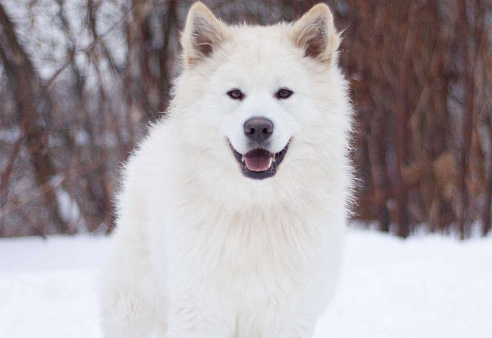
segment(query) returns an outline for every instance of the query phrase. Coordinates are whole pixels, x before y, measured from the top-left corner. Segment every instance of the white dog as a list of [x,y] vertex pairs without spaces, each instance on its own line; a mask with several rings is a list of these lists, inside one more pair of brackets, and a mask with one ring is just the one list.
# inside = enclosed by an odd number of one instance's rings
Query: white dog
[[322,4],[316,6],[295,23],[270,26],[229,26],[220,21],[201,3],[196,3],[190,10],[182,37],[184,70],[176,82],[173,101],[167,117],[150,128],[148,135],[126,165],[123,188],[118,199],[118,218],[112,255],[103,279],[101,296],[103,329],[107,338],[144,338],[152,335],[169,338],[296,338],[312,336],[317,317],[322,313],[336,284],[340,261],[340,249],[351,197],[352,172],[348,155],[352,110],[347,94],[347,85],[337,65],[337,50],[340,40],[329,8]]

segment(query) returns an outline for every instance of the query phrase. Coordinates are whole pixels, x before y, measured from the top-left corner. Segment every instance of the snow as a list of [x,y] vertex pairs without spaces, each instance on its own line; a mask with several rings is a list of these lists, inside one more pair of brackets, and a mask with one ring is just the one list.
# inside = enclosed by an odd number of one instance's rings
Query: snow
[[97,301],[95,295],[95,282],[98,270],[107,249],[107,238],[85,237],[50,237],[47,241],[38,238],[4,239],[0,240],[0,337],[11,338],[94,338],[101,337],[98,325]]
[[[343,273],[335,299],[323,318],[319,321],[315,338],[403,338],[466,337],[481,338],[489,337],[492,330],[492,238],[476,239],[460,242],[452,238],[429,235],[414,237],[404,241],[390,236],[365,230],[350,229],[347,239]],[[35,238],[0,239],[0,337],[19,338],[67,338],[102,338],[98,325],[98,307],[95,292],[96,279],[109,245],[107,238],[83,236],[75,237],[51,237],[47,240]]]
[[317,338],[334,337],[397,338],[466,337],[483,338],[491,336],[492,328],[492,238],[480,239],[473,239],[463,242],[447,237],[433,236],[429,235],[403,240],[373,232],[353,231],[348,238],[345,263],[342,279],[337,295],[332,305],[324,317],[319,323]]
[[67,223],[72,224],[79,221],[81,216],[79,207],[76,201],[72,199],[70,195],[63,189],[58,189],[55,193],[56,200],[60,210],[62,219]]

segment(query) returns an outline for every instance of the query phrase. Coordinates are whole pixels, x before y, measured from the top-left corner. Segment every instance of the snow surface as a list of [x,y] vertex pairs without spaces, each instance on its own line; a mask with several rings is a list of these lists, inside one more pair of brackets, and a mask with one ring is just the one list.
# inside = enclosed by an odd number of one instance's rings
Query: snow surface
[[[315,338],[410,338],[461,337],[482,338],[491,337],[492,327],[492,238],[474,239],[464,242],[433,235],[415,237],[405,241],[375,232],[351,229],[347,239],[344,269],[336,297],[324,317],[319,321]],[[75,237],[50,237],[47,241],[38,238],[0,239],[0,338],[101,338],[98,324],[98,308],[95,292],[96,279],[109,245],[107,238],[83,236]]]

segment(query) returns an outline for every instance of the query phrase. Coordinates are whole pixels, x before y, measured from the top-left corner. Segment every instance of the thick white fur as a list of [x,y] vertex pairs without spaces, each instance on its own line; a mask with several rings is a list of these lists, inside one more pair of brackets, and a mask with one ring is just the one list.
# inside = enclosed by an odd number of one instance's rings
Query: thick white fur
[[[347,84],[335,62],[338,39],[328,7],[317,5],[295,25],[283,24],[265,27],[246,26],[230,27],[217,20],[204,5],[198,3],[191,9],[182,41],[184,48],[184,71],[175,84],[174,98],[168,117],[153,126],[125,167],[123,188],[118,199],[118,219],[111,258],[103,277],[101,290],[102,325],[106,338],[142,338],[154,335],[161,338],[290,338],[311,337],[316,319],[326,306],[337,280],[342,238],[348,212],[352,175],[347,155],[351,122],[351,108],[347,94]],[[288,152],[274,177],[259,181],[244,177],[228,143],[240,152],[248,151],[242,126],[250,116],[266,116],[275,123],[272,148],[277,153],[291,140]],[[327,43],[321,54],[306,56],[303,44],[313,43],[317,33]],[[273,95],[281,86],[291,89],[294,93],[289,99],[278,100]],[[233,100],[225,94],[232,88],[239,88],[247,95],[243,101]],[[197,50],[196,41],[210,43],[212,54]],[[202,30],[192,25],[208,25]]]

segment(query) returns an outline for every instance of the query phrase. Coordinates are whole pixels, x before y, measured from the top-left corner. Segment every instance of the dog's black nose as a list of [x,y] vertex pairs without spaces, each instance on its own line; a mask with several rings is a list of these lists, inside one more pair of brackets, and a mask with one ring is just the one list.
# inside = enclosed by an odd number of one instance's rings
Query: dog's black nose
[[267,140],[273,133],[274,125],[272,121],[266,118],[260,117],[252,117],[245,122],[244,127],[244,132],[247,138],[253,141],[260,142]]

